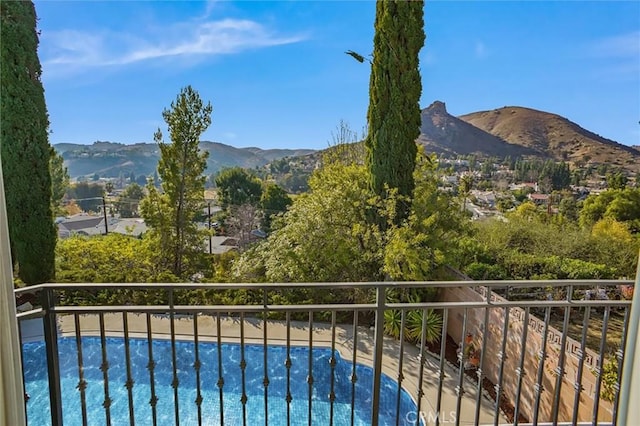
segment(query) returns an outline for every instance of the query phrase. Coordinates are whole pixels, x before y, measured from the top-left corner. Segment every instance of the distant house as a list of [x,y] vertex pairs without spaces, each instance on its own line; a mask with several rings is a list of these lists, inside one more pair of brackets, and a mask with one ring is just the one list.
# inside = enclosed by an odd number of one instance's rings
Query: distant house
[[476,199],[476,203],[479,205],[490,208],[495,208],[496,204],[496,197],[494,192],[490,191],[472,191],[471,193]]
[[543,205],[548,203],[549,199],[549,195],[545,194],[533,193],[527,195],[527,198],[535,204],[538,205]]
[[109,222],[109,233],[118,233],[135,237],[139,237],[147,231],[148,229],[143,219],[139,218],[128,218],[124,219],[118,219],[113,222]]
[[58,235],[60,239],[64,239],[76,235],[88,236],[105,234],[108,228],[108,233],[118,233],[138,237],[148,230],[143,219],[137,218],[127,219],[109,218],[106,228],[103,216],[96,216],[84,214],[80,214],[65,218],[58,218],[56,221],[58,228]]
[[523,182],[525,183],[517,184],[512,184],[509,186],[509,190],[513,191],[518,190],[522,190],[526,188],[534,189],[532,190],[536,193],[539,189],[537,182]]
[[[238,239],[236,238],[224,236],[211,236],[211,254],[222,254],[232,250],[238,250]],[[207,238],[205,242],[207,251],[208,253],[209,243],[209,238]]]
[[73,235],[86,235],[84,236],[104,234],[105,232],[105,227],[104,218],[100,216],[95,216],[84,214],[79,214],[57,221],[58,231],[58,236],[62,239],[67,238]]

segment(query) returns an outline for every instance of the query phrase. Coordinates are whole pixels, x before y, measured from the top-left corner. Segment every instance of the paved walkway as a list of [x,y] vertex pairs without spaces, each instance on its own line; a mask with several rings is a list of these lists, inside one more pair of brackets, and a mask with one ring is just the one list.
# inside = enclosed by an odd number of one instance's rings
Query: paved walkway
[[[421,411],[425,425],[435,425],[439,361],[434,355],[428,353],[425,362]],[[458,369],[445,363],[445,376],[443,384],[440,424],[454,424],[457,403]],[[419,347],[405,343],[403,361],[404,389],[416,400],[419,370]],[[476,383],[465,377],[459,420],[462,425],[475,425]],[[357,362],[371,367],[373,358],[373,332],[365,327],[359,327],[357,333]],[[398,376],[399,342],[385,337],[383,351],[383,373],[395,380]],[[336,336],[335,348],[340,352],[342,358],[350,362],[353,355],[353,325],[338,325],[335,332]],[[222,341],[229,343],[240,342],[240,319],[225,317],[220,324]],[[208,315],[199,315],[198,320],[199,341],[216,341],[216,318]],[[245,318],[245,343],[263,343],[263,321],[255,318]],[[308,346],[309,331],[307,322],[291,321],[290,340],[292,346]],[[286,325],[284,321],[267,321],[268,344],[286,345]],[[176,316],[174,322],[176,338],[180,340],[193,340],[193,320],[191,316]],[[147,338],[146,315],[128,314],[129,337]],[[151,324],[154,338],[170,339],[170,321],[167,315],[152,315]],[[330,324],[316,323],[313,332],[313,347],[331,347],[331,331]],[[105,331],[108,336],[122,336],[123,325],[122,314],[105,314]],[[98,315],[84,315],[79,318],[82,336],[99,335]],[[494,402],[482,396],[479,424],[494,424]],[[75,336],[74,318],[70,314],[59,317],[59,328],[62,336]],[[43,335],[40,325],[26,320],[22,330],[23,341]],[[499,423],[506,423],[504,417],[500,416]]]

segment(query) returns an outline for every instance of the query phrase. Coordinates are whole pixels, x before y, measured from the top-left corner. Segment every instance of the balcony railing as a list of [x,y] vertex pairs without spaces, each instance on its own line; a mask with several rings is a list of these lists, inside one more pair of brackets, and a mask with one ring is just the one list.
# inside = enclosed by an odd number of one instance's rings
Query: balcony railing
[[[631,301],[622,298],[634,283],[628,281],[458,281],[454,282],[370,283],[191,284],[46,284],[15,290],[17,297],[38,293],[36,306],[18,314],[23,351],[23,373],[25,380],[25,408],[28,419],[45,417],[54,426],[69,424],[144,424],[369,424],[373,425],[547,423],[616,424],[620,382]],[[356,293],[364,303],[282,305],[283,295],[317,292]],[[398,302],[398,295],[428,287],[439,289],[434,301],[417,303]],[[244,292],[244,303],[209,305],[202,302],[228,291]],[[384,333],[407,329],[412,322],[414,343]],[[280,359],[266,348],[278,347]],[[36,385],[45,398],[33,396]]]

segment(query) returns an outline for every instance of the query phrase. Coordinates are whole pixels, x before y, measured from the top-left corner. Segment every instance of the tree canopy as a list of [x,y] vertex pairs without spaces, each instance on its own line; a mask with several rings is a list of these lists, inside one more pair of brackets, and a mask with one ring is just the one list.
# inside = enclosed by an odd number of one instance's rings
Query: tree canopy
[[[459,210],[453,206],[449,195],[438,191],[432,164],[426,157],[422,157],[415,174],[416,184],[414,205],[404,226],[394,226],[397,193],[392,192],[386,200],[372,192],[368,184],[366,167],[356,164],[330,163],[315,171],[310,180],[310,191],[296,197],[284,216],[276,219],[275,231],[263,242],[243,254],[236,264],[237,279],[279,282],[284,281],[356,281],[379,280],[387,276],[399,280],[426,279],[437,276],[438,270],[447,260],[457,243],[459,234],[464,226]],[[372,210],[382,214],[387,226],[381,227],[368,221]]]
[[158,166],[158,173],[162,181],[162,194],[150,183],[147,188],[149,193],[140,206],[142,216],[156,238],[160,251],[168,262],[174,275],[183,278],[190,273],[189,263],[201,253],[204,243],[204,234],[198,230],[194,220],[201,212],[204,205],[204,173],[208,153],[199,151],[200,135],[210,126],[212,108],[210,103],[204,104],[199,95],[190,85],[181,90],[169,109],[165,109],[162,115],[168,126],[171,143],[165,143],[160,128],[153,137],[159,145],[161,157]]
[[215,178],[215,182],[218,189],[218,196],[222,207],[226,208],[230,206],[239,206],[245,204],[257,205],[261,198],[262,194],[262,184],[260,180],[245,169],[238,167],[234,167],[221,170]]
[[593,226],[598,221],[604,218],[609,218],[626,223],[631,231],[636,233],[640,232],[640,188],[627,188],[625,189],[609,190],[597,195],[591,195],[585,200],[579,216],[580,224],[587,227]]

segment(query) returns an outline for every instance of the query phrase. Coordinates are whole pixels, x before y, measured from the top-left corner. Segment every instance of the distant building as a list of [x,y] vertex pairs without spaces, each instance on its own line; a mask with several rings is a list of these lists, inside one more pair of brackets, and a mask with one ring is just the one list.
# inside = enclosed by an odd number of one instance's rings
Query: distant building
[[527,195],[527,198],[535,204],[538,205],[543,205],[548,203],[549,199],[549,195],[545,194],[533,193]]
[[67,238],[73,235],[82,235],[86,236],[104,234],[105,230],[104,218],[101,216],[95,216],[84,214],[79,214],[58,221],[58,236],[62,239]]
[[109,224],[109,233],[119,233],[125,235],[129,235],[135,237],[139,237],[147,231],[147,227],[143,219],[139,218],[128,218],[124,219],[118,219],[113,222]]
[[108,228],[108,233],[118,233],[138,237],[148,230],[143,219],[137,218],[128,219],[112,218],[108,218],[108,222],[105,228],[104,216],[95,216],[82,213],[66,218],[57,218],[56,223],[58,227],[58,235],[61,240],[76,235],[88,236],[105,234]]

